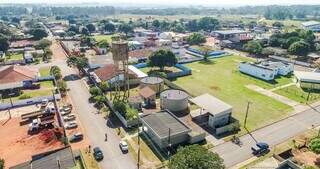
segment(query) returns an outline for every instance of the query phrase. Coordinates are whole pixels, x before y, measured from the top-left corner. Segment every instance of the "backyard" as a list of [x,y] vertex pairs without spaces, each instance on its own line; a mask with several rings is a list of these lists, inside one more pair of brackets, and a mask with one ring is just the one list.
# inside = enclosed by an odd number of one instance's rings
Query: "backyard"
[[233,55],[231,56],[215,59],[210,62],[196,62],[185,65],[192,69],[192,75],[179,78],[173,82],[188,91],[191,95],[196,96],[206,93],[212,94],[220,99],[233,106],[233,116],[238,119],[242,123],[244,119],[248,101],[251,101],[247,123],[247,127],[249,130],[253,130],[281,119],[287,116],[292,109],[291,107],[264,95],[258,93],[247,88],[246,85],[250,84],[254,84],[264,88],[269,89],[292,82],[291,77],[281,77],[272,82],[266,82],[241,73],[238,70],[238,64],[242,61],[250,61],[250,59]]

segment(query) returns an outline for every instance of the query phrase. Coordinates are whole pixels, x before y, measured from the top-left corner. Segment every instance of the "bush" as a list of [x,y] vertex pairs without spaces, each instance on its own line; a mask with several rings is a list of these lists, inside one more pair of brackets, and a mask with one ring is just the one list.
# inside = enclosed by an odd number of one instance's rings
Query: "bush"
[[320,137],[317,137],[313,138],[310,142],[308,146],[309,146],[309,149],[317,154],[319,154],[320,152]]
[[5,162],[4,159],[0,159],[0,169],[4,169],[5,165],[4,166]]
[[101,95],[103,94],[100,88],[96,87],[92,87],[92,89],[91,87],[89,91],[92,96],[96,96]]
[[18,97],[20,98],[17,99],[22,100],[31,98],[31,96],[26,94],[25,94],[22,95]]

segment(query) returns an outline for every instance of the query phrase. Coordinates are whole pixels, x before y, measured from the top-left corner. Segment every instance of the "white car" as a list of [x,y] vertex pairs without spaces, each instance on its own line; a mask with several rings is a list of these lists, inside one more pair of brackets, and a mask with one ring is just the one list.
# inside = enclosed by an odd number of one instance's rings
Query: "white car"
[[76,118],[75,114],[69,114],[63,117],[64,122],[65,121],[71,121],[76,119]]
[[71,113],[71,111],[60,111],[61,115],[63,116],[67,115]]
[[76,121],[70,121],[72,122],[68,122],[65,124],[65,128],[68,129],[77,128],[78,125],[77,125]]
[[128,145],[126,141],[120,141],[119,146],[123,153],[124,152],[128,152]]

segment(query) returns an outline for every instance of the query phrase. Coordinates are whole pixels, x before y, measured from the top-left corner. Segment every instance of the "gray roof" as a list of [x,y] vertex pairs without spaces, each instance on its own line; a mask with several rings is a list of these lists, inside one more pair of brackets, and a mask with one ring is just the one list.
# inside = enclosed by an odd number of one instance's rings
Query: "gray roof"
[[164,110],[164,111],[149,114],[142,117],[141,119],[150,129],[154,131],[154,132],[159,138],[164,139],[162,138],[167,138],[169,133],[169,128],[170,130],[170,134],[171,136],[176,135],[182,133],[186,133],[191,132],[191,129],[174,115],[170,112],[168,110]]
[[163,79],[159,77],[146,77],[142,79],[141,78],[141,82],[147,84],[158,84],[163,82]]
[[180,100],[188,98],[190,96],[187,93],[181,90],[170,89],[168,90],[163,91],[160,95],[162,96],[160,97],[164,97],[167,98],[171,100]]
[[303,82],[316,83],[320,83],[320,73],[316,72],[310,72],[298,71],[294,71],[294,74],[296,78]]
[[0,90],[13,89],[18,88],[22,88],[23,86],[23,82],[12,82],[14,83],[10,83],[0,84]]
[[319,25],[320,25],[320,22],[314,21],[309,21],[307,22],[303,22],[302,25],[306,27],[310,26]]
[[71,147],[67,147],[61,149],[45,153],[39,155],[33,156],[31,161],[30,162],[26,162],[10,168],[11,169],[68,169],[73,167],[76,165],[75,162],[72,152]]
[[230,111],[232,111],[232,106],[226,103],[211,95],[206,93],[200,96],[196,97],[192,99],[190,99],[190,101],[202,108],[206,110],[211,114],[213,115],[217,115],[223,112]]
[[219,30],[217,31],[213,31],[213,33],[221,34],[224,35],[237,34],[250,33],[248,31],[242,30]]

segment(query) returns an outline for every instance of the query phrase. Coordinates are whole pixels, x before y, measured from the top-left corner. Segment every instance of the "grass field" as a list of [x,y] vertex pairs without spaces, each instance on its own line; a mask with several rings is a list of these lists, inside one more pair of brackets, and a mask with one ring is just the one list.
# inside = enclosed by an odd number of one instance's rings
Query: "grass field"
[[95,35],[94,38],[98,43],[101,41],[106,39],[110,44],[112,41],[112,37],[116,35],[114,34],[112,35]]
[[295,86],[290,86],[285,88],[274,91],[276,93],[286,97],[292,100],[302,103],[310,103],[314,102],[318,100],[320,100],[320,93],[311,92],[309,96],[309,100],[307,102],[308,96],[308,92],[301,89],[294,85]]
[[44,77],[45,76],[49,76],[50,74],[50,67],[43,67],[39,69],[40,75],[40,76]]
[[245,85],[254,84],[268,89],[286,84],[292,81],[290,78],[283,77],[274,81],[272,84],[243,74],[238,71],[238,64],[242,61],[247,61],[250,59],[235,55],[212,60],[211,63],[196,62],[185,65],[192,69],[192,74],[193,75],[179,78],[173,82],[186,90],[194,96],[197,96],[205,93],[209,93],[215,96],[233,106],[233,116],[238,119],[242,123],[245,115],[247,103],[249,101],[251,102],[247,124],[247,128],[250,130],[256,129],[270,123],[278,120],[287,116],[288,112],[293,109],[289,106],[284,104],[264,95],[260,94],[245,87]]
[[8,61],[15,60],[23,60],[23,54],[19,53],[15,53],[17,54],[11,54],[6,56],[6,60]]

